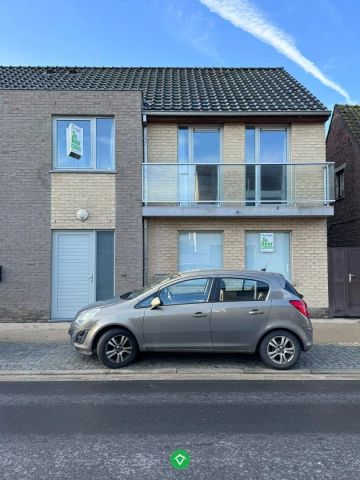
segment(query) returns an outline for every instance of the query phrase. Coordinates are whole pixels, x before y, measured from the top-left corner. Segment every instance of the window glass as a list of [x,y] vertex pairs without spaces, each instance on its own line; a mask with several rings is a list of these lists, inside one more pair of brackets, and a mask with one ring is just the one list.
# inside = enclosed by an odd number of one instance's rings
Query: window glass
[[102,170],[111,170],[113,167],[113,150],[114,146],[113,137],[114,121],[110,118],[97,118],[96,121],[96,165],[97,169]]
[[114,295],[114,233],[111,231],[98,231],[96,239],[96,301],[111,299]]
[[219,129],[215,130],[206,130],[194,129],[193,134],[193,163],[220,163],[220,133]]
[[[91,136],[90,134],[91,130],[91,124],[90,120],[70,120],[57,120],[56,125],[57,125],[56,154],[57,155],[56,162],[56,167],[62,169],[87,169],[92,168]],[[70,123],[72,123],[83,129],[83,154],[80,159],[77,159],[67,155],[66,130]]]
[[[60,119],[56,120],[56,149],[55,168],[62,169],[69,169],[78,170],[85,169],[112,170],[114,167],[114,120],[111,118],[70,119]],[[83,129],[83,155],[78,159],[67,155],[66,130],[70,123],[71,123]],[[97,138],[91,138],[93,134]]]
[[148,285],[144,286],[144,287],[127,293],[126,295],[126,299],[130,300],[135,298],[158,286],[159,287],[163,284],[168,282],[178,277],[181,277],[177,274],[175,274],[160,280],[156,280]]
[[245,261],[246,270],[261,270],[279,273],[283,274],[288,280],[291,280],[290,236],[290,232],[269,232],[273,237],[273,243],[271,248],[266,249],[261,246],[261,233],[257,232],[246,232],[246,263]]
[[246,163],[254,163],[255,161],[255,128],[251,127],[247,127],[245,133],[245,153]]
[[[246,175],[246,198],[248,206],[254,206],[255,202],[268,204],[285,203],[288,201],[288,182],[287,167],[283,164],[287,164],[287,128],[282,128],[272,129],[257,127],[247,127],[245,135]],[[262,165],[251,165],[254,163]]]
[[135,304],[135,308],[149,308],[151,305],[151,301],[157,296],[157,292],[154,293],[143,300],[136,305]]
[[335,173],[335,193],[336,197],[335,198],[336,200],[344,198],[344,170],[342,170]]
[[222,232],[179,232],[179,271],[183,271],[202,268],[222,268]]
[[266,130],[260,129],[260,163],[286,163],[286,130]]
[[284,288],[289,292],[294,295],[300,297],[300,295],[290,282],[286,281],[285,284]]
[[207,302],[209,296],[211,285],[211,278],[200,278],[198,279],[193,279],[180,282],[164,288],[160,291],[159,296],[160,299],[164,305],[182,304]]
[[266,299],[269,289],[269,287],[267,283],[261,281],[243,278],[222,278],[220,281],[220,288],[218,301],[222,302],[257,301],[263,301]]

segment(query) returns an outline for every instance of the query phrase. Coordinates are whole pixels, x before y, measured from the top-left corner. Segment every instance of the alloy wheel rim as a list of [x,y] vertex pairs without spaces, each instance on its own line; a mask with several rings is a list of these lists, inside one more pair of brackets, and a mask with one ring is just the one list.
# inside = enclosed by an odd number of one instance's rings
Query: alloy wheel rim
[[293,359],[295,355],[295,346],[291,339],[285,336],[276,336],[271,338],[267,346],[267,353],[270,359],[275,363],[280,365],[284,365],[290,363]]
[[111,338],[107,343],[105,353],[107,358],[112,362],[117,364],[122,363],[131,355],[132,351],[132,343],[130,339],[125,335],[116,335]]

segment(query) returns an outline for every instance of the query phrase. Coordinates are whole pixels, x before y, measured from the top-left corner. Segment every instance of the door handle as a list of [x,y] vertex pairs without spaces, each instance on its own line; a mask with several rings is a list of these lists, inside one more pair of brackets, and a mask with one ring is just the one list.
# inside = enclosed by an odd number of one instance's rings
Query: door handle
[[90,282],[93,282],[93,274],[89,275],[89,278]]
[[354,274],[349,273],[349,283],[353,282],[352,281],[352,277],[353,277],[356,275]]
[[193,314],[193,317],[205,317],[209,314],[201,312],[197,312]]
[[264,314],[264,312],[260,310],[256,309],[249,311],[250,316],[251,315],[255,315]]

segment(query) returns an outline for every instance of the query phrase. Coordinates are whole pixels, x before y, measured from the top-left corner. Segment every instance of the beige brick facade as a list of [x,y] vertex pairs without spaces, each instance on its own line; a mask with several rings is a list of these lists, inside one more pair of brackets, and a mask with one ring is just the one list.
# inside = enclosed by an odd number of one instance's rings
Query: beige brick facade
[[326,230],[326,219],[295,218],[281,219],[182,219],[148,219],[148,244],[149,278],[153,278],[157,274],[166,274],[176,272],[178,263],[178,231],[195,231],[202,230],[223,232],[223,256],[224,268],[233,269],[245,269],[245,231],[286,231],[291,233],[291,254],[292,280],[297,289],[304,294],[310,308],[326,310],[328,305]]
[[[326,161],[325,142],[325,128],[323,123],[292,123],[290,133],[291,163],[314,163]],[[324,183],[324,171],[323,167],[318,165],[308,166],[296,167],[292,180],[292,189],[298,205],[304,205],[316,202],[318,199],[323,197]]]
[[[324,124],[320,122],[292,123],[289,130],[290,152],[289,163],[312,163],[325,162],[325,133]],[[305,165],[301,167],[288,167],[288,188],[296,202],[297,206],[319,204],[319,199],[323,199],[324,179],[324,167],[317,165],[311,166]],[[178,126],[174,124],[149,124],[148,129],[148,163],[177,163],[177,132]],[[245,124],[224,123],[223,127],[222,160],[223,164],[245,163]],[[167,199],[176,202],[178,185],[177,178],[177,166],[160,167],[151,167],[148,186],[149,191],[156,192],[156,199],[162,201]],[[239,202],[245,202],[245,182],[246,168],[239,166],[221,168],[222,188],[221,197],[226,203],[232,200]],[[161,178],[161,189],[156,188],[159,182]]]
[[147,148],[148,162],[157,163],[177,163],[177,155],[178,141],[177,134],[178,128],[177,124],[150,124],[147,128]]
[[[51,180],[51,225],[52,229],[111,229],[115,228],[115,174],[70,173],[53,173]],[[87,220],[81,221],[76,218],[76,211],[81,208],[88,210],[89,216]]]

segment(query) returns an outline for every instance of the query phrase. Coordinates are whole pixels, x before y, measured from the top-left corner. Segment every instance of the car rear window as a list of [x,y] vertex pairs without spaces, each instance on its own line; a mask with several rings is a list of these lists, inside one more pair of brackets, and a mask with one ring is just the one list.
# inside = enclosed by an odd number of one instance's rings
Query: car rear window
[[284,288],[289,292],[294,295],[300,298],[300,294],[297,291],[290,283],[291,282],[286,281],[285,284]]

